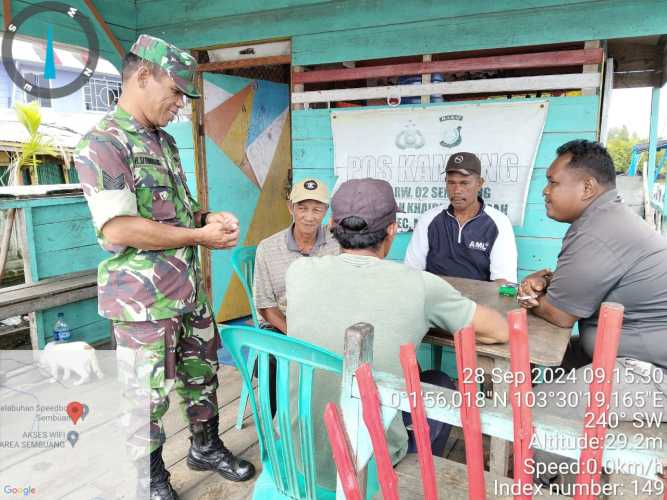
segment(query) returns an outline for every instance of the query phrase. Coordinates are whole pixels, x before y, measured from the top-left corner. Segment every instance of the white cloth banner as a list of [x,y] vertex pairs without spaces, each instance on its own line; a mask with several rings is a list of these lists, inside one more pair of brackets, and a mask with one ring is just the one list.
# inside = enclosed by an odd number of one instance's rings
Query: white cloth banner
[[400,231],[412,230],[420,215],[435,206],[448,204],[444,183],[444,171],[447,160],[454,153],[465,151],[474,153],[481,159],[482,176],[486,181],[481,193],[485,203],[490,204],[508,215],[513,225],[522,226],[530,181],[548,110],[548,101],[530,101],[532,102],[468,104],[406,109],[398,108],[331,112],[333,140],[335,173],[338,177],[338,184],[349,179],[372,177],[386,180],[392,184],[398,202],[404,212],[396,216]]

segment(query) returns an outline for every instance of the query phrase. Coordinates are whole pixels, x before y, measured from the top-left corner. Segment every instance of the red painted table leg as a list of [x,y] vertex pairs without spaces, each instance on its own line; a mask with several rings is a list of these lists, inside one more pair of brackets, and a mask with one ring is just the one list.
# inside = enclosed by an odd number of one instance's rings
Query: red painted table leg
[[484,479],[483,452],[480,415],[476,395],[478,391],[476,380],[477,366],[475,346],[475,331],[469,326],[455,333],[455,346],[458,376],[458,385],[462,398],[462,402],[460,410],[464,436],[469,489],[468,496],[470,500],[486,500],[486,491]]
[[346,500],[362,500],[355,469],[351,455],[346,432],[340,414],[336,405],[330,402],[325,406],[324,421],[326,426],[334,460],[345,496]]
[[582,492],[574,496],[576,500],[594,500],[593,485],[599,483],[606,430],[608,409],[612,386],[612,380],[622,324],[624,309],[622,305],[613,303],[603,303],[600,310],[592,367],[592,382],[589,389],[590,399],[584,418],[584,430],[587,445],[581,452],[579,462],[579,473],[577,477],[577,492]]
[[375,456],[378,473],[378,478],[384,500],[399,500],[398,485],[398,479],[393,467],[389,454],[382,421],[380,406],[380,400],[376,384],[373,379],[369,364],[363,363],[356,371],[356,377],[361,397],[363,414],[363,418],[371,439]]
[[423,486],[424,500],[438,500],[434,465],[430,440],[429,427],[426,416],[414,344],[401,345],[400,352],[400,360],[404,375],[412,419],[413,432],[415,437],[420,465],[420,469]]
[[525,309],[518,309],[508,312],[507,316],[510,332],[510,364],[512,375],[509,386],[513,417],[514,441],[514,479],[516,491],[520,493],[514,495],[514,500],[532,500],[532,476],[528,471],[528,466],[532,464],[533,453],[530,444],[533,435],[532,412],[529,398],[532,390],[528,343],[527,316]]

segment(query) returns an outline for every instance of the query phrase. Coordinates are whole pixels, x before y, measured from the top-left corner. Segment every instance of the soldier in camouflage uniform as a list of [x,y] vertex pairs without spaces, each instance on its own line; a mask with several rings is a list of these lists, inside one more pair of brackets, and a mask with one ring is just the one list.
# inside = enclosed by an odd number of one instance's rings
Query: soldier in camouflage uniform
[[216,399],[219,339],[203,284],[196,245],[214,249],[236,246],[239,233],[237,219],[230,213],[203,213],[188,189],[174,139],[161,128],[173,119],[183,104],[183,95],[200,98],[194,84],[196,61],[191,55],[157,38],[142,34],[123,61],[123,92],[116,108],[108,114],[80,142],[75,163],[102,247],[114,254],[99,265],[98,276],[99,314],[113,321],[120,372],[126,383],[126,391],[139,396],[142,391],[140,380],[148,380],[150,396],[150,428],[147,439],[142,440],[138,431],[128,447],[135,460],[150,453],[150,499],[177,499],[160,455],[165,440],[161,419],[169,405],[168,394],[172,385],[183,399],[182,406],[193,436],[187,462],[194,470],[214,470],[232,481],[242,481],[254,476],[254,465],[235,457],[218,438],[218,407]]

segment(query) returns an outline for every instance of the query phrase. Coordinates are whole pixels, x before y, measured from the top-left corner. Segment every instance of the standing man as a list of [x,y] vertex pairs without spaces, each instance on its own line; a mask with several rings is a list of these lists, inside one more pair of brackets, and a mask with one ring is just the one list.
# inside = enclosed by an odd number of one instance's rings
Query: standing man
[[262,327],[286,333],[286,300],[285,275],[290,264],[300,257],[335,255],[340,254],[340,246],[322,223],[329,205],[329,198],[326,185],[318,179],[306,179],[295,184],[291,192],[288,207],[293,219],[291,226],[261,241],[257,248],[255,266],[253,291],[255,306],[263,320]]
[[555,271],[544,270],[528,275],[520,285],[520,305],[555,325],[570,328],[578,321],[579,337],[573,337],[563,363],[565,370],[575,370],[575,376],[557,383],[537,385],[533,390],[538,394],[558,394],[575,393],[578,404],[563,405],[559,398],[551,398],[544,411],[571,420],[583,420],[590,376],[592,356],[595,348],[599,310],[602,302],[615,302],[624,305],[624,316],[613,381],[609,412],[617,414],[619,421],[632,421],[636,412],[657,414],[657,421],[667,421],[664,405],[667,391],[667,241],[624,205],[616,190],[616,177],[613,161],[605,148],[600,144],[584,140],[575,140],[558,147],[556,158],[547,171],[547,184],[543,191],[547,215],[554,220],[571,224],[565,235]]
[[[415,270],[402,264],[385,260],[397,231],[396,216],[397,206],[391,185],[384,180],[372,179],[355,179],[343,183],[332,198],[332,216],[334,236],[343,248],[340,255],[296,260],[286,274],[288,334],[340,354],[344,351],[344,335],[347,327],[358,322],[369,322],[375,329],[373,361],[374,368],[400,375],[399,352],[401,345],[407,343],[420,344],[430,327],[440,327],[453,333],[468,325],[473,325],[479,342],[489,344],[506,342],[509,336],[507,321],[496,311],[479,305],[463,296],[444,280],[429,273]],[[335,489],[336,474],[322,416],[326,402],[340,400],[340,378],[330,374],[315,373],[312,407],[315,421],[318,478],[324,487]],[[408,437],[402,416],[397,416],[387,431],[389,450],[394,463],[402,459],[408,449]],[[450,427],[434,421],[430,426],[433,454],[442,454]],[[443,374],[432,370],[421,375],[423,381],[453,388],[454,384]],[[291,402],[298,401],[298,381],[293,381],[291,388]]]
[[123,61],[123,92],[116,108],[104,117],[81,141],[76,159],[76,165],[101,246],[114,254],[99,265],[98,276],[99,314],[113,321],[120,372],[126,384],[126,390],[141,393],[141,374],[150,374],[150,427],[148,444],[137,435],[128,444],[129,452],[136,461],[150,453],[150,499],[157,500],[179,498],[170,483],[161,454],[165,436],[160,422],[169,405],[168,393],[173,386],[183,400],[182,406],[192,434],[187,463],[193,470],[214,470],[231,481],[242,481],[254,476],[254,465],[233,455],[218,438],[218,405],[216,399],[219,339],[203,284],[197,253],[197,244],[212,249],[235,247],[239,236],[238,221],[231,213],[204,213],[189,192],[174,139],[162,129],[173,119],[184,104],[184,96],[199,98],[194,82],[196,62],[191,55],[158,38],[141,34]]
[[481,173],[481,162],[473,153],[459,152],[449,157],[446,167],[446,189],[450,204],[448,208],[436,207],[422,214],[415,228],[406,253],[405,264],[415,269],[428,271],[434,274],[474,279],[484,281],[517,282],[517,250],[512,226],[507,216],[494,208],[486,205],[478,194],[484,183]]

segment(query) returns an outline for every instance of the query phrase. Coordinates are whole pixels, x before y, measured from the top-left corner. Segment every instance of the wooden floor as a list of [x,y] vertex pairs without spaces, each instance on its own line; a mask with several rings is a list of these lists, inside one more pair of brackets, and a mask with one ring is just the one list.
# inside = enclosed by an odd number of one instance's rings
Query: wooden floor
[[[232,500],[248,499],[252,497],[254,479],[243,483],[230,482],[213,473],[191,471],[186,465],[186,458],[189,447],[189,431],[178,406],[178,397],[175,393],[170,397],[171,405],[164,421],[167,438],[164,454],[164,460],[171,474],[171,481],[182,500],[217,500],[221,498]],[[256,431],[250,409],[246,410],[245,427],[239,431],[234,426],[237,414],[242,383],[238,371],[233,367],[222,365],[219,372],[220,386],[218,392],[218,399],[220,407],[220,436],[227,447],[235,453],[252,462],[257,470],[256,478],[261,471],[261,466]],[[449,459],[464,463],[465,457],[462,431],[453,427],[445,454]]]
[[[230,500],[251,499],[254,480],[240,483],[231,482],[214,473],[192,471],[187,467],[186,458],[189,447],[189,432],[178,405],[178,397],[175,393],[170,396],[171,404],[169,410],[164,419],[164,423],[167,439],[163,456],[168,469],[171,473],[171,482],[182,500],[211,500],[223,498]],[[220,436],[226,446],[236,454],[252,462],[257,470],[256,478],[261,471],[261,466],[256,431],[250,410],[246,409],[246,417],[244,428],[239,431],[235,427],[242,381],[236,368],[222,365],[219,371],[220,386],[218,390],[218,399],[220,411]]]

